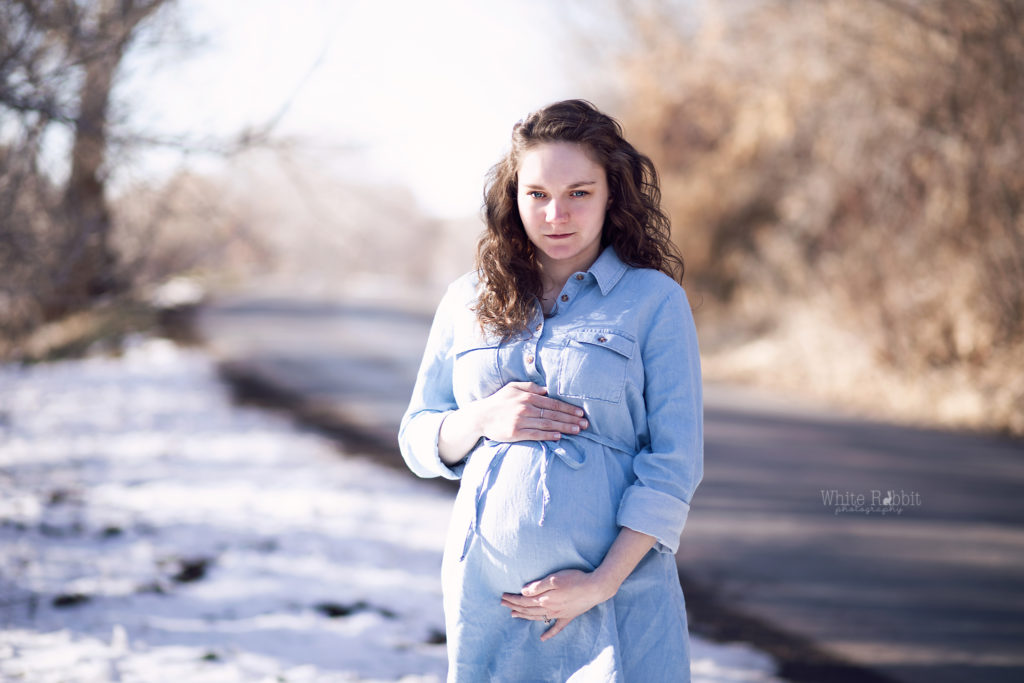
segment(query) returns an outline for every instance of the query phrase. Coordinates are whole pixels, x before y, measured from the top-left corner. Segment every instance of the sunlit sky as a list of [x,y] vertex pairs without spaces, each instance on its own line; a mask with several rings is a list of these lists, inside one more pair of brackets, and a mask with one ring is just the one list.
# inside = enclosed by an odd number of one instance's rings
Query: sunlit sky
[[[279,136],[301,140],[301,146],[337,157],[338,167],[361,178],[408,184],[426,211],[451,218],[478,211],[484,173],[506,147],[513,123],[531,110],[554,100],[580,96],[601,101],[599,66],[580,58],[578,31],[572,19],[559,14],[577,3],[437,0],[428,1],[331,0],[181,0],[172,15],[198,46],[135,50],[119,93],[133,127],[157,134],[184,133],[193,139],[209,136],[228,137],[247,126],[261,126],[290,101],[290,105],[274,132]],[[141,157],[151,171],[167,167],[167,159],[151,152]]]

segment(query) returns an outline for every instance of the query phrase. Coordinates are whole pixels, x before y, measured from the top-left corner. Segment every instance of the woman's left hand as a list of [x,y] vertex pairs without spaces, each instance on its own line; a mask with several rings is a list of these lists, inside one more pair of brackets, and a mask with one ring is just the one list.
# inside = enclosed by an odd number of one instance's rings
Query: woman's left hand
[[530,583],[523,587],[521,594],[503,593],[501,604],[510,609],[513,617],[538,621],[555,620],[555,624],[540,637],[545,641],[558,634],[576,617],[612,597],[616,592],[596,573],[572,569],[559,571],[539,580]]

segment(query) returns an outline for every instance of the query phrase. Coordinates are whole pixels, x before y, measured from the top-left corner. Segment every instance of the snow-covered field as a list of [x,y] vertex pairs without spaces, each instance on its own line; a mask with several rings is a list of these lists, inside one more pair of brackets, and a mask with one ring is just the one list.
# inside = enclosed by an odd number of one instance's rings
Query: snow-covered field
[[[165,340],[138,338],[121,355],[24,367],[0,366],[0,680],[39,683],[62,681],[440,681],[446,669],[439,575],[442,544],[452,498],[443,490],[358,457],[341,455],[329,441],[296,427],[285,417],[233,404],[210,359],[199,350],[180,348]],[[693,638],[693,680],[702,682],[775,681],[771,659],[744,646],[715,644]]]

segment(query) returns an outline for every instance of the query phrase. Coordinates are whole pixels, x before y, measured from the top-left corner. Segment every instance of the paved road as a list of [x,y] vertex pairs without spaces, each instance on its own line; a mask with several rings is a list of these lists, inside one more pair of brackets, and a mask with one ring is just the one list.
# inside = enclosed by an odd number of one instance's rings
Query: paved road
[[[1024,441],[907,428],[846,418],[822,409],[740,389],[709,385],[706,389],[706,468],[677,558],[695,629],[707,634],[750,641],[780,656],[786,678],[808,681],[1024,681]],[[394,436],[409,393],[430,320],[422,306],[361,302],[338,303],[247,297],[221,300],[201,311],[199,330],[237,385],[285,399],[298,413],[395,465]]]

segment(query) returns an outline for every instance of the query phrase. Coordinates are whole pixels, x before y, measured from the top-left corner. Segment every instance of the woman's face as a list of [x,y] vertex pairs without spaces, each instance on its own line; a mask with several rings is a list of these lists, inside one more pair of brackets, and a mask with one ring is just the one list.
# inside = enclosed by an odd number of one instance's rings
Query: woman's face
[[517,198],[519,212],[528,237],[538,250],[541,266],[553,274],[565,277],[574,272],[587,269],[599,255],[602,229],[609,200],[609,190],[604,168],[590,158],[583,146],[573,143],[554,142],[536,145],[528,149],[521,157],[517,178],[518,184]]

